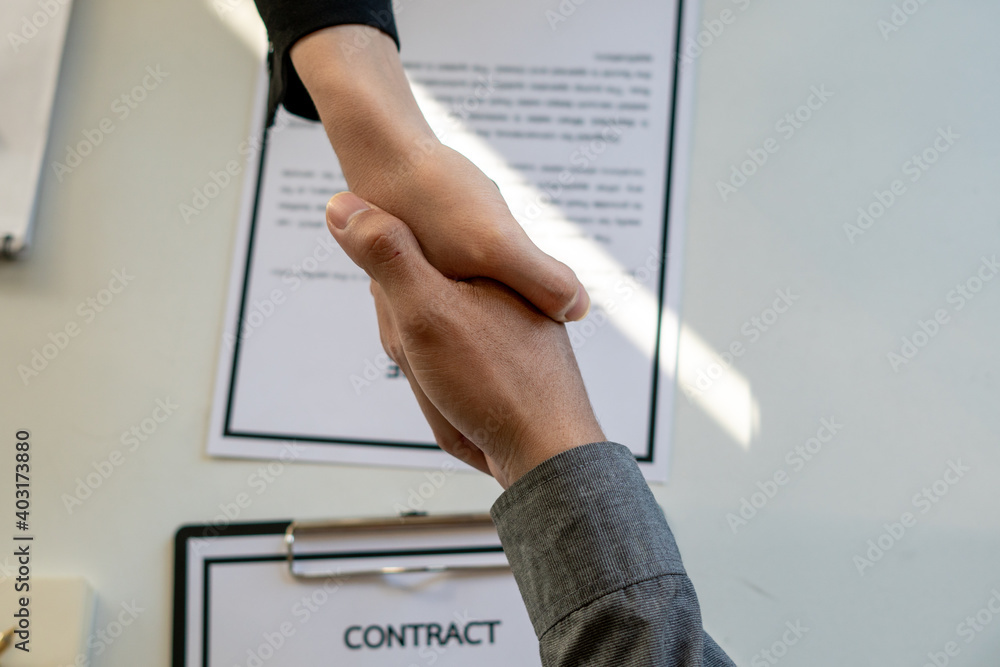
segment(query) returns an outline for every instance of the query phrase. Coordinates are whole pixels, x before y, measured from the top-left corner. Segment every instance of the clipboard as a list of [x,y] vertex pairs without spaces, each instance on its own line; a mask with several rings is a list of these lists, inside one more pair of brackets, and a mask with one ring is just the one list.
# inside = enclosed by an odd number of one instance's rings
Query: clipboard
[[540,665],[537,641],[492,520],[486,514],[435,516],[411,514],[398,517],[315,522],[285,521],[183,526],[176,532],[172,667],[276,667],[314,665],[391,666]]

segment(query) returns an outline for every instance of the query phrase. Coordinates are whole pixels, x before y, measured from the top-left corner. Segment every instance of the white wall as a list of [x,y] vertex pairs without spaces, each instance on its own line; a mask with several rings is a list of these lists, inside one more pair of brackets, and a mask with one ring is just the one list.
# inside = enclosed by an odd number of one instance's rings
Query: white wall
[[[751,443],[743,448],[695,401],[679,396],[671,482],[655,491],[666,509],[701,597],[708,629],[741,665],[781,638],[787,621],[810,628],[781,662],[804,665],[919,665],[954,640],[961,651],[951,664],[993,666],[1000,651],[1000,618],[965,640],[957,625],[983,608],[1000,580],[998,332],[1000,325],[1000,279],[990,282],[960,311],[947,295],[1000,249],[1000,48],[995,36],[1000,4],[927,2],[886,41],[876,23],[893,12],[888,0],[827,3],[786,0],[710,0],[702,11],[707,20],[730,8],[735,18],[698,58],[699,76],[683,310],[684,328],[719,351],[740,340],[748,349],[728,372],[747,379],[760,412]],[[95,0],[74,9],[54,129],[54,147],[77,142],[106,116],[116,127],[72,174],[45,176],[36,253],[26,262],[0,265],[2,441],[22,427],[33,431],[35,573],[86,575],[101,596],[98,628],[106,625],[121,602],[134,600],[147,610],[95,665],[168,664],[172,533],[180,523],[209,520],[243,491],[254,497],[240,520],[389,514],[424,479],[420,472],[291,465],[258,496],[247,482],[260,463],[207,460],[204,445],[239,187],[232,184],[188,226],[177,208],[232,158],[247,135],[256,56],[232,27],[253,10],[251,0],[231,0],[236,10],[221,17],[208,0],[165,3]],[[116,448],[121,435],[167,397],[181,406],[83,505],[68,513],[59,498]],[[458,475],[425,505],[432,512],[487,510],[500,489],[489,479]],[[780,138],[780,150],[725,203],[715,183],[769,137]],[[71,320],[83,329],[41,375],[23,384],[15,368]],[[842,228],[898,177],[907,190],[884,216],[851,243]],[[917,521],[881,560],[860,575],[853,559],[907,510]],[[950,319],[909,363],[894,371],[886,357],[940,308]],[[735,535],[727,520],[761,483],[783,469],[790,479]],[[950,128],[961,137],[915,184],[901,170],[905,161],[933,144],[939,128]],[[76,305],[96,293],[123,267],[136,277],[94,321],[86,324]],[[807,100],[812,86],[825,86],[834,95],[788,140],[774,124]],[[147,65],[170,73],[126,119],[111,109],[115,99],[141,82]],[[958,460],[970,470],[924,515],[911,499]],[[780,288],[800,298],[754,343],[740,329],[769,306]],[[808,440],[829,416],[844,428],[798,471],[785,454]],[[681,347],[681,377],[697,377],[697,371],[688,337]],[[47,161],[65,159],[65,149],[54,148]]]

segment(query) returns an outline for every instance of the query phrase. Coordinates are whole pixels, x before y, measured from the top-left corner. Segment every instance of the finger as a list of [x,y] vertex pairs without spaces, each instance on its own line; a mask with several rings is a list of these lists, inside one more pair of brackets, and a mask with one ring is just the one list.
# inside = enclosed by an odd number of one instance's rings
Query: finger
[[377,282],[373,280],[371,290],[375,303],[382,344],[386,352],[400,368],[406,377],[421,409],[441,449],[481,472],[492,475],[490,465],[482,451],[462,434],[443,416],[426,395],[415,378],[400,341],[394,317],[387,297]]
[[440,290],[447,280],[427,261],[414,235],[403,221],[361,199],[351,192],[341,192],[330,200],[327,206],[327,221],[329,230],[348,256],[385,290],[386,295],[393,301],[414,296],[415,292],[426,289]]
[[384,293],[379,286],[377,282],[373,280],[370,286],[370,290],[374,300],[380,339],[383,349],[389,357],[404,373],[408,373],[408,366],[402,346],[398,330],[392,310]]
[[435,437],[436,442],[442,450],[474,468],[492,476],[490,465],[485,455],[480,449],[457,430],[438,410],[411,376],[407,375],[412,389],[419,405]]
[[500,258],[490,276],[502,282],[520,294],[542,312],[558,322],[582,320],[590,310],[590,297],[571,268],[540,250],[526,235],[522,239],[509,244],[509,248],[500,250]]

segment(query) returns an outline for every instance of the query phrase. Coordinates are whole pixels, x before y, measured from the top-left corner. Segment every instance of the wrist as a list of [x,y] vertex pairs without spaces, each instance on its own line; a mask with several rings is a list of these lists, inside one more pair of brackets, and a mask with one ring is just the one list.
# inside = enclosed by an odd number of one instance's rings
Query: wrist
[[424,118],[414,98],[393,39],[372,27],[357,25],[342,25],[319,30],[299,40],[291,50],[292,61],[315,104],[352,190],[374,178],[383,179],[425,159],[441,145]]
[[576,424],[569,428],[557,428],[543,437],[531,441],[525,440],[508,449],[507,455],[502,462],[498,461],[493,475],[505,490],[531,470],[559,454],[590,443],[606,441],[606,437],[596,420],[592,422],[588,421]]

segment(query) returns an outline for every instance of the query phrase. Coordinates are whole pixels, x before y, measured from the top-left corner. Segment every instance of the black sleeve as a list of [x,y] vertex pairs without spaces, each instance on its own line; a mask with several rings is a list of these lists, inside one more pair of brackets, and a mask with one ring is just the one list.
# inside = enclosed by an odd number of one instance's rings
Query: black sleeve
[[268,64],[270,75],[267,122],[269,126],[280,103],[290,112],[314,120],[319,119],[315,106],[291,63],[289,52],[294,42],[310,33],[333,25],[360,24],[375,27],[388,35],[399,45],[391,0],[254,0],[267,29],[269,40]]

